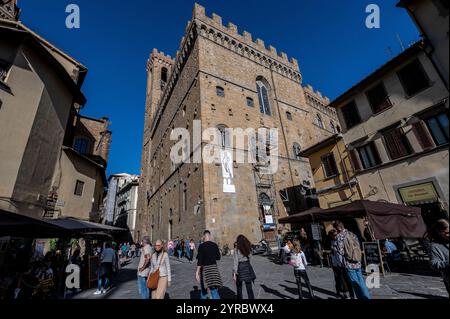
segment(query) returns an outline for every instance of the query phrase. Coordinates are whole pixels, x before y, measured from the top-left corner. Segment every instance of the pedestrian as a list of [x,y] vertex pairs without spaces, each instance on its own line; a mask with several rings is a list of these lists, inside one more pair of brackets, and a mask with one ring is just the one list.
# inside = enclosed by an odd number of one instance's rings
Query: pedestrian
[[140,260],[138,266],[137,278],[138,284],[138,288],[141,298],[145,300],[150,298],[150,293],[147,287],[147,279],[149,275],[150,271],[150,267],[152,251],[151,249],[149,237],[145,236],[142,241],[142,245],[140,255]]
[[156,289],[152,290],[152,299],[162,300],[165,296],[167,288],[171,286],[171,271],[169,255],[165,251],[163,242],[161,240],[157,240],[154,246],[155,250],[152,256],[151,261],[150,273],[152,274],[159,269],[159,277],[157,287]]
[[302,280],[303,279],[309,291],[311,299],[314,299],[314,295],[307,272],[306,268],[308,264],[304,253],[301,248],[300,240],[294,240],[293,244],[293,248],[291,252],[290,265],[294,267],[294,274],[296,279],[298,290],[299,295],[299,299],[303,299]]
[[174,241],[171,239],[169,239],[167,246],[167,248],[169,256],[173,256],[174,254]]
[[432,269],[440,272],[441,274],[448,293],[450,294],[449,287],[449,223],[446,219],[438,220],[432,228],[430,233],[431,237],[430,252],[430,264]]
[[191,264],[193,261],[195,250],[196,248],[195,243],[193,239],[191,239],[189,243],[189,260]]
[[140,257],[140,253],[142,245],[141,242],[137,242],[136,245],[136,257],[138,258]]
[[211,231],[205,230],[203,234],[203,243],[198,248],[197,256],[198,264],[197,262],[196,280],[200,285],[201,291],[200,295],[202,299],[208,299],[208,291],[211,299],[220,299],[218,289],[222,287],[222,282],[220,273],[218,267],[217,262],[221,257],[219,248],[217,244],[211,241]]
[[187,237],[184,242],[185,243],[184,246],[185,255],[189,262],[191,260],[190,247],[190,241]]
[[[336,292],[339,297],[343,299],[347,299],[350,295],[350,299],[354,299],[354,294],[344,263],[343,256],[339,254],[338,250],[339,251],[337,243],[337,230],[333,229],[329,231],[328,235],[331,241],[331,258],[332,268],[334,275]],[[349,293],[349,295],[346,294]]]
[[180,237],[179,239],[178,235],[174,243],[175,247],[176,256],[179,260],[182,256],[181,245]]
[[187,249],[185,244],[185,240],[183,239],[182,239],[180,244],[180,248],[181,258],[185,257],[189,258],[186,255],[186,249]]
[[130,247],[130,258],[134,258],[136,251],[136,247],[135,243],[132,243]]
[[112,248],[112,244],[109,242],[107,242],[100,256],[100,263],[99,272],[98,285],[95,295],[99,295],[104,293],[112,287],[111,279],[114,265],[116,257],[116,252]]
[[371,299],[371,296],[367,287],[363,276],[361,267],[362,253],[361,246],[359,241],[355,234],[347,230],[342,222],[336,221],[333,226],[336,230],[338,234],[336,238],[337,244],[337,251],[343,258],[344,264],[352,287],[357,299]]
[[234,262],[233,265],[233,278],[236,284],[237,290],[237,299],[242,301],[243,297],[242,289],[243,291],[243,283],[245,283],[247,292],[248,298],[252,300],[255,299],[253,291],[252,283],[255,281],[256,277],[254,270],[250,262],[251,246],[251,242],[243,235],[239,235],[236,240],[236,246],[234,250],[233,257]]

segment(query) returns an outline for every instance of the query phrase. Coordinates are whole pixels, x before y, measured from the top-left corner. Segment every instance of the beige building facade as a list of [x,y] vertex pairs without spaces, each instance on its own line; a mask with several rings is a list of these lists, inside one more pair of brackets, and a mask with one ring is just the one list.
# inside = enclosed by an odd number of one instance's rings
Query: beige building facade
[[[265,238],[271,241],[282,228],[277,222],[278,218],[306,209],[314,199],[312,192],[314,185],[308,160],[300,156],[300,151],[330,136],[338,128],[336,112],[328,107],[329,100],[310,87],[304,88],[298,62],[258,39],[254,40],[250,32],[239,33],[237,26],[231,23],[224,27],[221,17],[215,14],[208,18],[203,7],[195,5],[192,19],[188,24],[175,59],[154,49],[147,64],[148,80],[145,126],[138,207],[138,224],[141,236],[148,235],[154,240],[179,237],[199,239],[204,229],[209,229],[220,245],[232,245],[237,235],[244,234],[253,242]],[[274,174],[262,174],[263,164],[238,163],[235,156],[227,166],[220,161],[210,164],[196,161],[205,148],[214,144],[222,150],[221,154],[243,153],[247,157],[251,139],[245,139],[244,148],[236,148],[227,132],[226,128],[256,129],[263,128],[278,129],[277,157],[278,169]],[[172,162],[170,154],[179,139],[171,140],[171,135],[179,127],[190,132],[190,147],[184,150],[191,162],[178,164]],[[209,128],[217,128],[221,133],[222,141],[194,136],[197,125],[202,133]]]
[[356,176],[364,199],[375,201],[384,201],[421,207],[425,222],[430,224],[438,218],[448,218],[449,188],[449,173],[448,158],[449,154],[448,91],[427,52],[426,43],[418,42],[390,61],[332,102],[331,106],[336,107],[343,129],[344,141],[348,147],[353,166],[357,172]]
[[[87,101],[81,90],[87,71],[86,67],[42,38],[17,20],[19,11],[14,0],[5,4],[0,4],[0,174],[0,210],[31,216],[37,218],[52,218],[66,216],[95,220],[99,220],[98,216],[90,216],[92,212],[99,212],[97,203],[102,203],[105,169],[112,133],[107,129],[108,121],[91,119],[81,116],[79,111]],[[78,138],[82,135],[86,137],[87,146]],[[76,192],[82,196],[73,197]]]

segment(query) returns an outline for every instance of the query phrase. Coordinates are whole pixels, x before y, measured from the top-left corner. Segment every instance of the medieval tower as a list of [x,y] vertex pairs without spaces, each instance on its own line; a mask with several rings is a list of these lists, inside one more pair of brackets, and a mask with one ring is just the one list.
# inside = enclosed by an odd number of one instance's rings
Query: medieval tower
[[[202,5],[195,5],[192,19],[188,24],[178,52],[174,59],[155,49],[151,54],[147,64],[148,79],[138,212],[139,238],[147,234],[152,240],[161,239],[166,240],[177,236],[198,240],[204,229],[209,229],[218,243],[232,245],[237,235],[244,233],[253,243],[263,238],[271,240],[282,227],[277,222],[279,218],[311,207],[314,203],[314,189],[309,162],[299,156],[300,151],[334,134],[339,127],[335,111],[327,107],[330,101],[309,86],[302,88],[302,77],[297,60],[291,59],[284,53],[280,53],[272,46],[267,47],[261,39],[254,40],[249,32],[238,33],[238,27],[231,23],[224,27],[221,17],[215,14],[208,18]],[[227,171],[232,170],[232,185],[224,186],[224,167],[219,163],[195,162],[176,164],[171,161],[170,153],[172,148],[178,141],[170,138],[174,128],[187,128],[191,137],[189,155],[191,159],[210,142],[195,143],[195,123],[201,122],[201,131],[211,128],[218,128],[222,133],[227,128],[256,129],[263,128],[278,128],[278,170],[273,174],[262,174],[262,164],[239,163],[234,159]],[[234,151],[248,152],[246,148],[237,150],[225,143],[220,147]]]

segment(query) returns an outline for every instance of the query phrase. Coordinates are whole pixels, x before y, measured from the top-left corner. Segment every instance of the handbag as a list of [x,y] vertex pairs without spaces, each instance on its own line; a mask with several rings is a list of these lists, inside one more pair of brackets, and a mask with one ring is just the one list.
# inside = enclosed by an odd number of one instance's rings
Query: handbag
[[147,281],[147,288],[151,290],[153,290],[157,289],[158,283],[160,277],[160,273],[159,269],[161,265],[164,258],[164,253],[163,256],[161,258],[158,268],[148,276]]

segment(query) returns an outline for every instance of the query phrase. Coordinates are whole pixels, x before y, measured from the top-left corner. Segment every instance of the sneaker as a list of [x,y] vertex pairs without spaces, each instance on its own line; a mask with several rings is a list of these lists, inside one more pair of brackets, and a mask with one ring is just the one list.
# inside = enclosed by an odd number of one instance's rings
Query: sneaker
[[106,292],[105,288],[104,290],[103,288],[101,291],[101,294],[105,294]]
[[98,295],[102,294],[102,291],[100,290],[96,290],[94,293],[94,295]]

